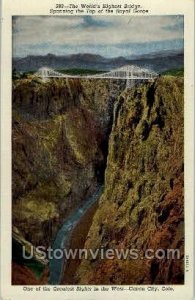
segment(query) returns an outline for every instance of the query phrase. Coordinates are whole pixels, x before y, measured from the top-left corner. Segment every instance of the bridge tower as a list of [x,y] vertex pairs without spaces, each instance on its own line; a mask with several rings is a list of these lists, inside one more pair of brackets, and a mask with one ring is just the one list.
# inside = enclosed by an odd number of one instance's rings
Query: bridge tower
[[48,79],[48,74],[49,76],[48,72],[49,73],[47,68],[44,67],[39,70],[40,72],[41,77],[44,82],[46,82]]

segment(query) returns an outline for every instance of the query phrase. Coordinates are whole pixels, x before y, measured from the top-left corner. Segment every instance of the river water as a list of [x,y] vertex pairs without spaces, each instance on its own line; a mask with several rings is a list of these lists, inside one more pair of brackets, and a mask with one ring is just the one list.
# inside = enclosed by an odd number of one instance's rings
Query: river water
[[74,212],[68,217],[62,226],[57,233],[56,237],[52,246],[53,251],[55,251],[56,249],[60,249],[59,253],[56,250],[56,258],[52,255],[52,259],[50,259],[49,264],[50,275],[49,284],[53,285],[62,283],[61,282],[61,280],[63,275],[64,267],[66,263],[65,259],[64,257],[60,258],[57,259],[57,256],[61,257],[59,256],[60,252],[63,252],[60,250],[66,249],[68,250],[70,243],[70,238],[73,230],[80,220],[91,206],[99,199],[103,191],[103,185],[99,185],[96,190],[94,194],[86,200],[83,205],[77,208],[76,208]]

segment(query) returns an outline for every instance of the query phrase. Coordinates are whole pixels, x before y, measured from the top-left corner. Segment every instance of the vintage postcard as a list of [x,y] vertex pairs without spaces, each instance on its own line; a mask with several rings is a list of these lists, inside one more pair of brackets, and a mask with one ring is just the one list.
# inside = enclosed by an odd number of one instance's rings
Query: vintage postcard
[[173,0],[170,5],[165,1],[143,1],[135,2],[115,1],[99,2],[79,1],[73,3],[68,1],[55,2],[48,0],[43,3],[35,0],[27,3],[23,0],[8,1],[2,1],[1,69],[1,123],[2,127],[1,162],[1,299],[100,299],[104,296],[110,299],[114,297],[124,299],[193,299],[194,267],[193,245],[194,241],[194,81],[193,67],[194,57],[194,1]]

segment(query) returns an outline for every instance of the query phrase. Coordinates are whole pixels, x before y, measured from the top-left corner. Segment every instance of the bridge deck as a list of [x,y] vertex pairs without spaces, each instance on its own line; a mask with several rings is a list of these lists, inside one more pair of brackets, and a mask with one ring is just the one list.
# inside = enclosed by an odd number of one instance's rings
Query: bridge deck
[[107,76],[98,77],[96,76],[74,76],[67,75],[63,76],[44,76],[47,78],[70,78],[87,79],[118,79],[122,80],[133,79],[139,80],[150,79],[155,78],[151,76],[143,77],[133,77],[135,76],[129,77],[123,77]]

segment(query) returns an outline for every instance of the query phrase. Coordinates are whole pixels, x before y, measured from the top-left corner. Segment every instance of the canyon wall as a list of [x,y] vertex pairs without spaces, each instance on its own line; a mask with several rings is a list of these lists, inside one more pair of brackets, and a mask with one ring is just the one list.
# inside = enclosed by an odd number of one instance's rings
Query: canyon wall
[[12,138],[12,185],[13,203],[12,218],[13,224],[25,239],[35,245],[50,245],[59,227],[71,211],[76,207],[81,204],[83,200],[94,192],[98,180],[103,181],[105,167],[108,136],[112,120],[112,109],[114,100],[110,95],[110,87],[107,80],[95,80],[95,84],[90,80],[53,79],[44,83],[38,79],[30,79],[17,80],[13,81],[13,102],[12,119],[13,123]]
[[[108,158],[105,179],[105,189],[101,198],[85,243],[85,248],[94,250],[99,249],[138,249],[139,259],[117,259],[115,255],[112,259],[103,260],[99,258],[83,259],[76,276],[76,282],[82,284],[152,284],[183,283],[184,227],[184,215],[183,194],[184,172],[183,135],[183,78],[167,76],[159,77],[154,83],[146,83],[122,93],[115,104],[113,125],[109,141]],[[165,249],[180,249],[181,259],[141,259],[146,249]]]
[[[57,232],[70,213],[91,195],[94,193],[98,184],[104,180],[104,173],[107,156],[108,137],[111,129],[114,99],[121,89],[115,82],[112,86],[107,80],[91,80],[51,79],[46,82],[30,77],[13,81],[12,112],[12,193],[13,197],[12,210],[13,239],[12,246],[12,284],[44,284],[48,282],[49,273],[44,260],[40,266],[41,259],[35,254],[37,260],[30,265],[23,261],[21,249],[24,245],[28,254],[31,246],[51,246]],[[37,275],[44,268],[41,277]],[[34,269],[30,268],[33,263]]]

